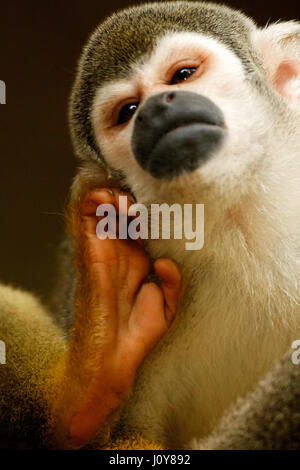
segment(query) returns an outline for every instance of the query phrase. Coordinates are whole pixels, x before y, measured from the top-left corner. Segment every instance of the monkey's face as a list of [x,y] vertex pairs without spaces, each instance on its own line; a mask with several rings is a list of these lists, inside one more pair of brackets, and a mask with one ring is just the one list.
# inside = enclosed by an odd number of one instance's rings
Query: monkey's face
[[[134,64],[128,78],[114,81],[100,88],[95,99],[93,109],[93,121],[94,133],[104,159],[111,168],[121,173],[134,192],[139,194],[144,190],[153,196],[170,190],[175,180],[178,190],[178,183],[200,193],[204,186],[217,180],[219,184],[246,170],[247,166],[254,164],[257,147],[265,145],[265,134],[261,129],[266,129],[263,112],[259,112],[260,120],[256,119],[259,106],[258,99],[247,83],[245,71],[239,59],[227,48],[217,41],[196,33],[174,33],[161,39],[152,53],[138,64]],[[252,159],[247,158],[248,153],[252,153]]]
[[291,59],[298,48],[296,36],[298,24],[272,25],[265,30],[260,30],[246,17],[225,7],[201,2],[162,2],[144,5],[120,12],[110,18],[99,27],[91,38],[82,57],[72,97],[71,110],[72,133],[78,155],[87,163],[92,160],[106,165],[141,202],[156,200],[192,199],[204,202],[225,200],[229,205],[259,179],[255,177],[262,169],[280,159],[290,151],[286,148],[293,141],[285,136],[286,128],[290,129],[292,124],[288,100],[284,101],[280,95],[297,97],[298,62]]

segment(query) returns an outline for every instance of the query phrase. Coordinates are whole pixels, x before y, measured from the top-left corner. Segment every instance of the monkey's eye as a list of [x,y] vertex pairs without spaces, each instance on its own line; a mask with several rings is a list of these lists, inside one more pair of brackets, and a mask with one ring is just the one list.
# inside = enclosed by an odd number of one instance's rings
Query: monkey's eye
[[139,103],[128,103],[122,108],[119,114],[118,119],[117,125],[119,125],[124,123],[130,120],[136,111],[138,107]]
[[177,71],[176,72],[172,78],[170,84],[177,84],[183,81],[186,81],[189,77],[195,73],[197,69],[193,67],[185,67],[183,68],[182,68]]

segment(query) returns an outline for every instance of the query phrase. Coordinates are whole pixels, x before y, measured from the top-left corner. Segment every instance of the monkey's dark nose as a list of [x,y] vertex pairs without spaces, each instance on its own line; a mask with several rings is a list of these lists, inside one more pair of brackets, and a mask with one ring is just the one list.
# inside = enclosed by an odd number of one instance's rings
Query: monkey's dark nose
[[136,159],[143,169],[148,170],[155,178],[170,178],[185,172],[193,171],[210,158],[220,146],[225,134],[225,124],[222,112],[212,101],[202,95],[185,91],[172,91],[155,95],[149,98],[140,109],[135,120],[132,138],[132,148]]

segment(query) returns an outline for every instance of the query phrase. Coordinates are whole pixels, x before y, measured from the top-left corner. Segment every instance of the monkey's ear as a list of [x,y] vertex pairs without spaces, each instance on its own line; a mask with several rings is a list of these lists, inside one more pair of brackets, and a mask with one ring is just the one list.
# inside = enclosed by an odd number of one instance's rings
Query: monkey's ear
[[256,48],[262,60],[270,81],[277,92],[294,102],[300,103],[300,23],[292,22],[285,22],[272,24],[264,29],[256,29],[253,35],[253,40]]

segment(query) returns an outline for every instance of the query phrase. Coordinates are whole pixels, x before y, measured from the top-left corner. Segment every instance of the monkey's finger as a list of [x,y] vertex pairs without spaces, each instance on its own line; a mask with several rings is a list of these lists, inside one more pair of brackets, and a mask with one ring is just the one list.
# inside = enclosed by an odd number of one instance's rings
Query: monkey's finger
[[114,204],[118,214],[128,214],[129,209],[130,207],[134,202],[131,196],[127,193],[116,188],[111,188],[109,191],[113,194],[114,200]]
[[129,319],[128,326],[133,335],[131,340],[132,344],[135,344],[134,348],[130,348],[134,351],[134,356],[131,361],[134,363],[137,368],[144,358],[167,330],[168,326],[164,314],[164,297],[162,291],[157,284],[152,282],[143,284],[136,298],[136,301]]
[[[135,202],[133,198],[130,194],[125,192],[118,189],[113,188],[110,190],[114,196],[114,204],[116,209],[117,215],[117,232],[119,235],[119,225],[120,227],[119,221],[122,216],[127,216],[127,224],[133,219],[135,218],[135,215],[128,215],[129,209]],[[142,238],[132,239],[131,238],[127,231],[127,238],[132,240],[140,246],[144,245]]]
[[83,216],[96,216],[96,211],[98,206],[102,204],[115,204],[115,198],[113,193],[111,189],[102,188],[104,189],[95,190],[91,191],[85,195],[80,205],[80,214]]
[[[118,189],[113,188],[111,190],[114,195],[115,201],[115,206],[117,213],[117,234],[118,234],[117,238],[119,238],[119,230],[121,217],[127,216],[127,224],[136,217],[133,215],[128,215],[129,209],[135,202],[130,194],[127,193]],[[143,239],[139,238],[135,239],[131,239],[130,235],[127,231],[127,238],[133,241],[139,245],[139,246],[143,247],[144,245]],[[123,233],[124,235],[124,228]]]
[[159,258],[154,264],[154,268],[157,274],[162,280],[161,287],[164,295],[166,307],[165,310],[166,320],[169,325],[172,322],[175,316],[177,308],[181,293],[181,275],[179,269],[177,265],[173,260],[165,258]]
[[[83,220],[84,230],[92,235],[95,235],[98,222],[105,216],[99,216],[99,211],[97,212],[100,205],[109,205],[114,206],[115,212],[115,217],[112,212],[117,227],[116,234],[118,234],[119,220],[120,215],[127,216],[129,209],[133,202],[133,200],[126,194],[114,188],[108,189],[104,188],[102,189],[90,191],[84,198],[81,204],[80,209],[81,220]],[[122,195],[122,199],[118,198]]]
[[85,195],[79,206],[79,216],[78,223],[81,225],[76,229],[82,233],[89,234],[92,236],[96,236],[97,221],[96,212],[98,207],[102,204],[114,204],[114,196],[109,190],[105,189],[100,189],[91,191]]

